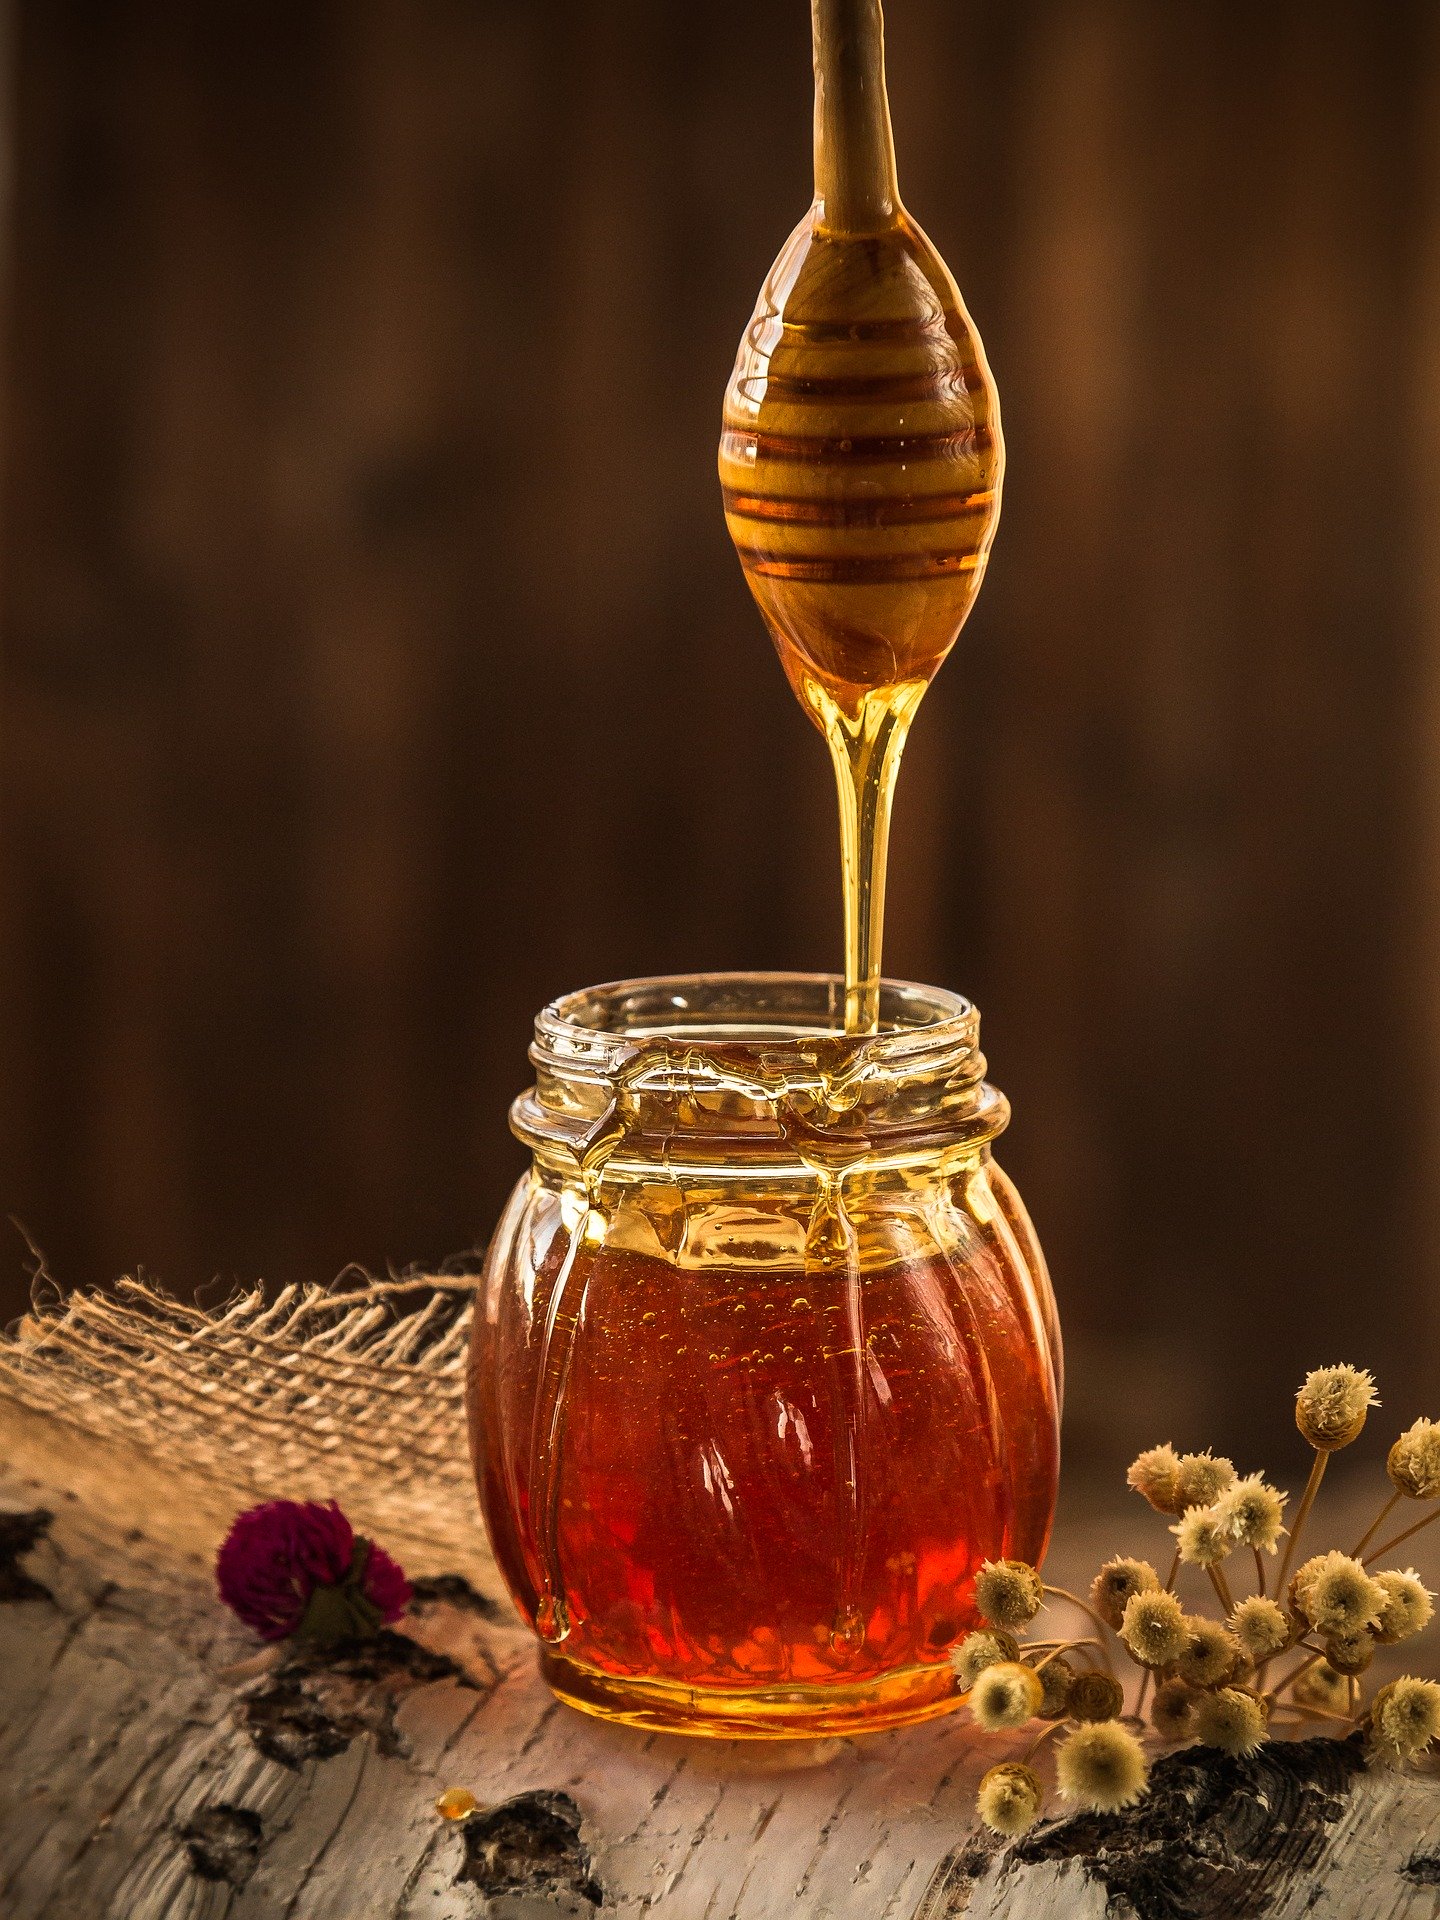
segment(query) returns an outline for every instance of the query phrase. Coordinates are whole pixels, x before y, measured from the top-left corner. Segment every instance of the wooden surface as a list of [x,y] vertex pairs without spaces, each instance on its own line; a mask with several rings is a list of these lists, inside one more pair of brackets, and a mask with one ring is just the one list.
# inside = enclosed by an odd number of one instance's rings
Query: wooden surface
[[[444,1253],[485,1236],[520,1158],[503,1130],[535,1008],[554,991],[635,969],[831,963],[840,941],[828,769],[779,674],[727,543],[712,466],[721,391],[762,274],[808,196],[809,80],[805,0],[476,0],[52,4],[10,8],[0,692],[0,1198],[77,1284],[141,1264],[182,1291],[219,1273],[276,1282]],[[998,372],[1010,452],[1005,515],[976,617],[921,714],[900,790],[888,947],[893,968],[976,993],[997,1078],[1017,1105],[1007,1155],[1049,1248],[1072,1342],[1186,1424],[1185,1441],[1237,1449],[1295,1384],[1288,1346],[1252,1335],[1302,1311],[1314,1360],[1375,1364],[1397,1413],[1422,1410],[1436,1318],[1437,900],[1435,507],[1440,46],[1428,4],[1157,7],[1140,0],[891,0],[891,77],[904,191],[965,288]],[[1109,1403],[1074,1404],[1073,1443],[1103,1447]],[[1202,1304],[1216,1359],[1175,1355]],[[1339,1138],[1362,1143],[1356,1171],[1336,1175]]]
[[[407,1625],[418,1641],[455,1659],[456,1675],[409,1682],[392,1715],[384,1690],[323,1678],[308,1719],[286,1704],[266,1724],[291,1739],[349,1723],[338,1751],[289,1766],[256,1750],[254,1702],[271,1677],[235,1672],[257,1644],[214,1600],[205,1559],[139,1528],[119,1529],[61,1490],[0,1470],[0,1514],[48,1501],[57,1515],[47,1537],[19,1563],[46,1593],[0,1600],[0,1911],[10,1920],[447,1920],[531,1920],[599,1912],[685,1920],[1159,1920],[1182,1910],[1194,1920],[1433,1920],[1440,1911],[1440,1779],[1328,1772],[1293,1805],[1281,1774],[1208,1784],[1215,1815],[1159,1842],[1137,1823],[1112,1835],[1105,1855],[1073,1821],[1038,1830],[1033,1857],[1000,1855],[972,1823],[977,1775],[1007,1749],[978,1739],[960,1716],[869,1739],[778,1744],[696,1742],[617,1729],[560,1707],[537,1679],[532,1642],[507,1613],[430,1600]],[[463,1831],[436,1816],[437,1795],[464,1786],[485,1806],[525,1810],[528,1795],[568,1795],[578,1813],[580,1861],[542,1859],[524,1892],[461,1875],[470,1856]],[[227,1881],[197,1873],[195,1842],[225,1825],[254,1822],[254,1847]],[[1115,1893],[1120,1885],[1152,1890],[1158,1863],[1184,1908]]]

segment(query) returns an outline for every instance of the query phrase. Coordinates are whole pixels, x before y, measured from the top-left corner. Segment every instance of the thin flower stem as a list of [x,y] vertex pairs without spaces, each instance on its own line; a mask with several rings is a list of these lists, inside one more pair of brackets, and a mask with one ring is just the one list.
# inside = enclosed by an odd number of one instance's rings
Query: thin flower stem
[[1234,1602],[1223,1573],[1217,1563],[1206,1569],[1221,1605],[1227,1615],[1234,1610]]
[[1144,1725],[1143,1714],[1145,1704],[1153,1675],[1153,1669],[1146,1667],[1143,1672],[1141,1683],[1137,1696],[1135,1711],[1136,1718]]
[[1359,1541],[1350,1553],[1350,1558],[1359,1558],[1365,1548],[1388,1516],[1403,1496],[1397,1489],[1390,1497]]
[[1172,1563],[1171,1569],[1165,1585],[1165,1592],[1173,1592],[1178,1576],[1181,1563],[1180,1553],[1177,1547]]
[[1095,1623],[1101,1637],[1098,1644],[1107,1669],[1113,1675],[1114,1670],[1105,1636],[1109,1632],[1108,1624],[1089,1603],[1068,1590],[1046,1584],[1043,1590],[1049,1596],[1065,1600],[1076,1607]]
[[[1323,1657],[1326,1652],[1325,1647],[1303,1637],[1303,1636],[1291,1642],[1290,1646],[1282,1651],[1304,1652],[1317,1656]],[[1273,1657],[1278,1658],[1283,1656],[1278,1655]]]
[[1092,1638],[1081,1639],[1054,1643],[1052,1650],[1046,1654],[1044,1658],[1035,1663],[1032,1671],[1038,1673],[1053,1659],[1066,1652],[1077,1650],[1083,1647],[1098,1647],[1101,1643]]
[[1318,1661],[1324,1657],[1323,1650],[1319,1650],[1312,1653],[1277,1684],[1265,1697],[1273,1704],[1278,1700],[1280,1694],[1288,1688]]
[[1306,1520],[1323,1480],[1329,1456],[1326,1452],[1317,1450],[1296,1516],[1295,1523],[1289,1535],[1277,1578],[1275,1591],[1278,1598],[1285,1590],[1287,1577]]
[[1362,1564],[1368,1566],[1395,1547],[1440,1517],[1440,1506],[1425,1517],[1399,1534],[1394,1536],[1366,1555]]
[[1063,1720],[1049,1723],[1025,1753],[1022,1764],[1028,1764],[1034,1757],[1043,1743],[1057,1732],[1067,1723]]
[[1276,1701],[1271,1709],[1273,1713],[1291,1715],[1312,1720],[1326,1721],[1347,1726],[1353,1724],[1353,1718],[1343,1715],[1286,1701]]
[[1266,1573],[1260,1549],[1257,1547],[1252,1549],[1256,1569],[1257,1581],[1257,1593],[1259,1597],[1266,1597],[1267,1590],[1266,1581]]
[[1257,1691],[1264,1692],[1266,1677],[1273,1662],[1293,1650],[1299,1642],[1303,1641],[1303,1629],[1298,1629],[1292,1624],[1290,1640],[1275,1653],[1268,1656],[1259,1664],[1254,1677],[1254,1686]]

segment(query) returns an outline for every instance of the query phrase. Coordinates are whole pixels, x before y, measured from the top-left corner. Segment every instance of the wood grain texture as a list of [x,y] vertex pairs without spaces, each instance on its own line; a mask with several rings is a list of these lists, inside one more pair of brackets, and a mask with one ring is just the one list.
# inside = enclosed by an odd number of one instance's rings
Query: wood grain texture
[[[143,1265],[183,1291],[218,1273],[283,1282],[364,1261],[431,1259],[484,1237],[521,1159],[503,1130],[535,1008],[555,991],[628,972],[710,965],[829,965],[840,950],[829,772],[775,665],[728,545],[710,463],[721,395],[752,293],[809,191],[809,71],[805,6],[446,0],[95,6],[12,7],[0,661],[0,1198],[77,1283]],[[1084,1386],[1122,1364],[1185,1441],[1258,1445],[1298,1366],[1286,1342],[1250,1337],[1304,1303],[1308,1359],[1373,1363],[1406,1417],[1424,1404],[1436,1288],[1434,589],[1437,34],[1420,1],[1158,9],[1133,0],[891,0],[890,78],[906,196],[956,272],[996,367],[1011,453],[1004,520],[978,609],[917,722],[898,802],[887,949],[893,970],[973,990],[1016,1122],[1005,1153],[1051,1252],[1076,1362],[1073,1444],[1104,1452],[1111,1408]],[[1182,1303],[1204,1299],[1225,1364],[1176,1359]]]

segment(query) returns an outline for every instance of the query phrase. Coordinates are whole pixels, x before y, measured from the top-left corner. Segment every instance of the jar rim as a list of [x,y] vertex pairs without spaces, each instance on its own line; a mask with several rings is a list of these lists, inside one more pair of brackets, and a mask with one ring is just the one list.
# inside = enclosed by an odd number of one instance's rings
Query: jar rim
[[879,991],[880,1026],[870,1035],[844,1033],[845,985],[838,974],[760,970],[705,972],[620,979],[567,993],[550,1002],[536,1017],[533,1056],[538,1064],[586,1066],[592,1073],[620,1067],[638,1044],[674,1044],[697,1061],[732,1057],[736,1047],[757,1048],[777,1062],[789,1051],[798,1065],[820,1045],[832,1061],[839,1056],[891,1066],[931,1050],[973,1049],[978,1044],[978,1011],[967,998],[948,989],[897,979],[883,979]]
[[718,972],[621,980],[562,996],[537,1015],[531,1054],[537,1081],[511,1108],[512,1131],[539,1153],[555,1147],[570,1158],[610,1158],[622,1132],[637,1163],[659,1154],[672,1164],[680,1141],[719,1158],[753,1152],[794,1159],[802,1132],[813,1148],[849,1162],[926,1142],[988,1139],[1002,1128],[1009,1111],[1002,1094],[985,1084],[978,1012],[968,1000],[945,989],[889,979],[880,985],[880,1029],[870,1036],[844,1033],[844,981],[830,973]]

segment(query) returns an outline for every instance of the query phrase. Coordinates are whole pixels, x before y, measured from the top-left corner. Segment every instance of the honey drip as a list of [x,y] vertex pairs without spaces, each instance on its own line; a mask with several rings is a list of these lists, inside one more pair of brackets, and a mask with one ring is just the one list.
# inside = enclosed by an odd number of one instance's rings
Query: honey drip
[[890,808],[905,740],[923,693],[956,640],[979,588],[999,512],[1003,456],[997,396],[978,336],[945,263],[899,200],[884,70],[880,0],[812,0],[815,82],[814,201],[771,269],[742,342],[725,400],[719,467],[729,530],[792,687],[828,743],[839,794],[845,929],[846,1031],[863,1034],[876,1029]]
[[[583,1202],[571,1228],[549,1298],[541,1337],[537,1387],[531,1425],[528,1481],[536,1517],[535,1536],[539,1563],[535,1629],[545,1643],[558,1646],[568,1638],[572,1622],[559,1549],[560,1530],[561,1468],[569,1382],[577,1340],[583,1325],[587,1292],[594,1254],[604,1244],[606,1220],[599,1191],[605,1163],[625,1133],[620,1111],[626,1089],[622,1086],[620,1095],[574,1157],[574,1171]],[[643,1054],[634,1070],[643,1071]]]

